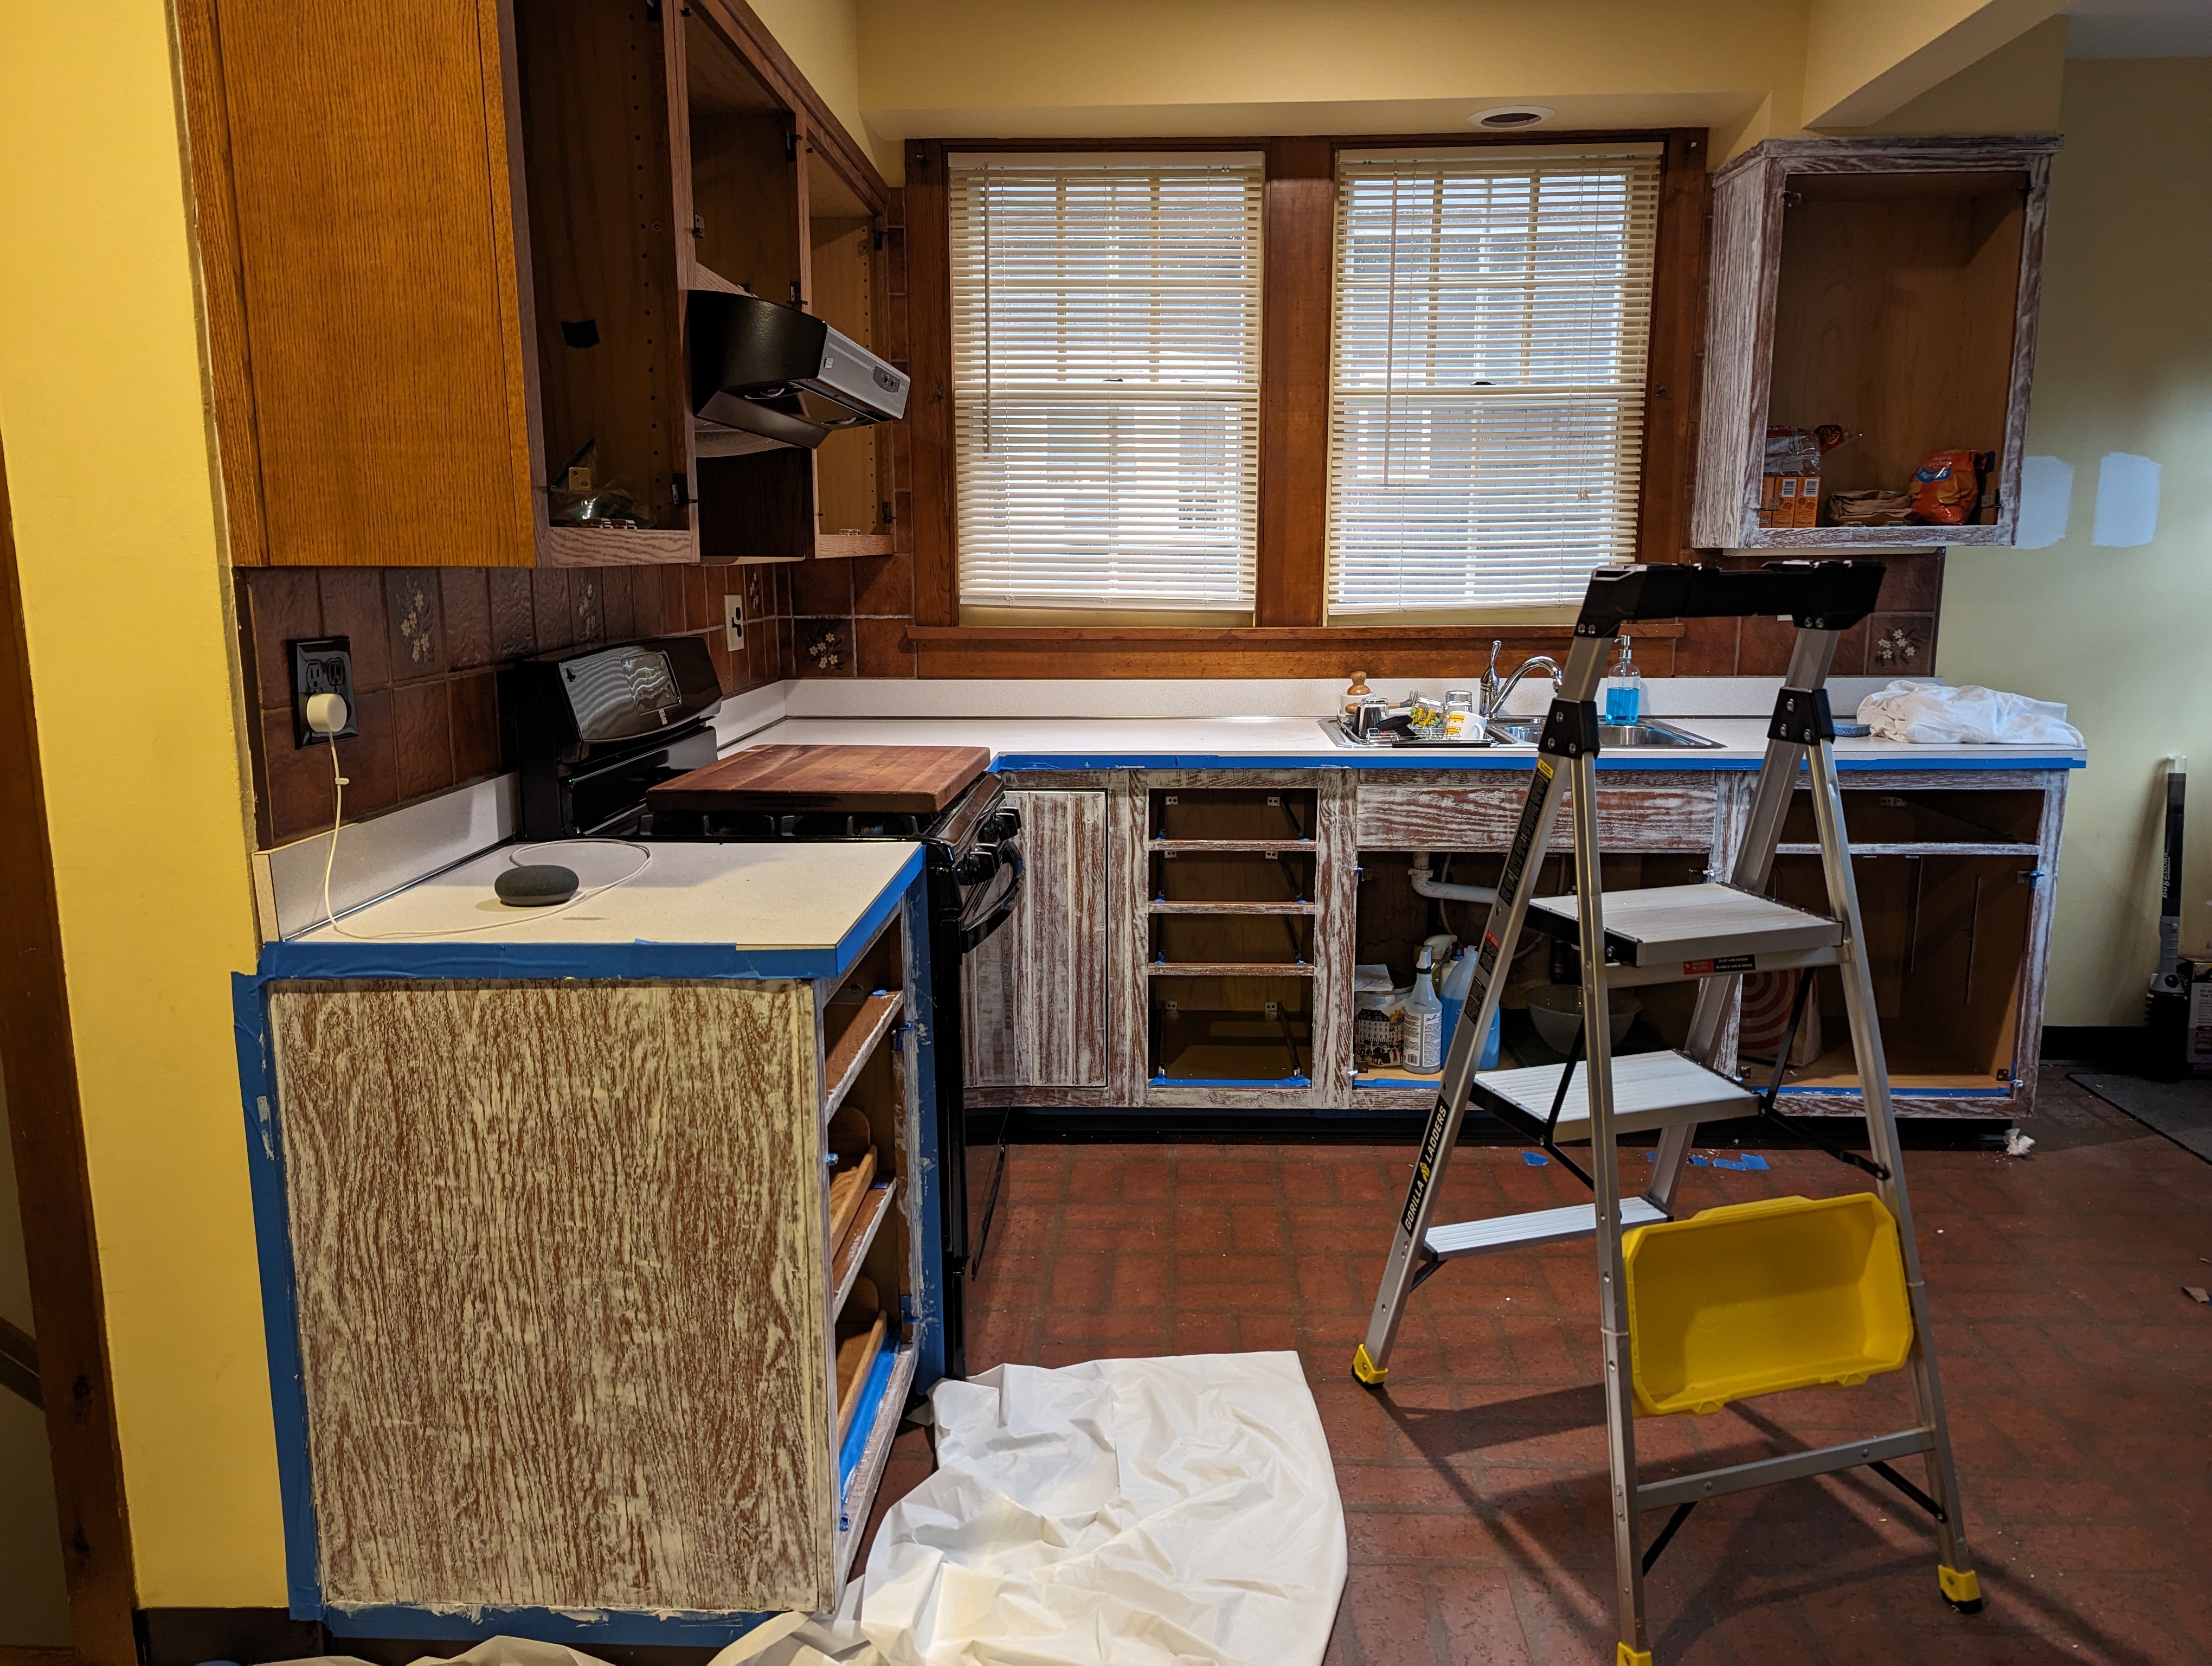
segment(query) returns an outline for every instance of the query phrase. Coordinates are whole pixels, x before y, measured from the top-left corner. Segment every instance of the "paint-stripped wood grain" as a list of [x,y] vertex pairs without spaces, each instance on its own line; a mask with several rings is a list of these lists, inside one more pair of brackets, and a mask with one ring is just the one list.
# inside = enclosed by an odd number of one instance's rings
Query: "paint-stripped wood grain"
[[[1509,784],[1462,787],[1423,784],[1361,786],[1355,821],[1358,846],[1361,848],[1502,850],[1510,845],[1528,795],[1525,780]],[[1601,786],[1598,795],[1601,839],[1606,850],[1706,851],[1714,840],[1716,791],[1710,779],[1690,783],[1629,787]],[[1553,831],[1554,849],[1571,838],[1570,794],[1564,798]]]
[[325,1597],[334,1603],[512,1603],[563,1608],[818,1609],[834,1599],[835,1478],[826,1399],[823,1179],[813,991],[805,984],[719,982],[279,984],[270,994]]
[[981,1085],[1104,1086],[1110,1056],[1108,797],[1103,792],[1008,792],[1006,800],[1020,814],[1025,873],[1021,900],[1005,925],[965,961],[963,1027],[969,1079]]

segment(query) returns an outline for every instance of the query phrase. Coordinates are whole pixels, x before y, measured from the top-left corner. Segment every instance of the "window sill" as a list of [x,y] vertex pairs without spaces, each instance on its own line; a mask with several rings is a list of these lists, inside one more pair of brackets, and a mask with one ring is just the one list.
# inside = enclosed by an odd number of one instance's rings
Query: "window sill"
[[[1571,623],[1553,624],[1220,627],[911,625],[907,629],[923,676],[1055,678],[1343,677],[1356,670],[1389,676],[1449,676],[1478,670],[1492,640],[1503,640],[1516,649],[1564,648],[1571,639]],[[1645,622],[1634,632],[1638,640],[1679,638],[1685,629],[1680,621]]]

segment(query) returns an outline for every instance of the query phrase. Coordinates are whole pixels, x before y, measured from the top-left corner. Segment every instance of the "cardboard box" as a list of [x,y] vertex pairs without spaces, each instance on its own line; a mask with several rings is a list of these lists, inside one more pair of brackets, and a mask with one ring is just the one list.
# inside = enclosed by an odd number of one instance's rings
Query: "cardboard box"
[[1811,527],[1819,525],[1819,507],[1820,500],[1820,477],[1817,473],[1796,477],[1796,518],[1792,525],[1803,527]]

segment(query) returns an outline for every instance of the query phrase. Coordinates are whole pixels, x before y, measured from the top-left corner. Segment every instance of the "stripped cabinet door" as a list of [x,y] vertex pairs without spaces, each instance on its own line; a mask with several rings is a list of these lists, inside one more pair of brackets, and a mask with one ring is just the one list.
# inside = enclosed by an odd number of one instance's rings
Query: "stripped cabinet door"
[[1022,899],[1005,925],[969,957],[963,970],[965,1056],[968,1082],[977,1086],[1101,1087],[1106,1085],[1109,1048],[1109,848],[1107,794],[1097,790],[1010,791],[1006,800],[1020,812],[1025,871]]

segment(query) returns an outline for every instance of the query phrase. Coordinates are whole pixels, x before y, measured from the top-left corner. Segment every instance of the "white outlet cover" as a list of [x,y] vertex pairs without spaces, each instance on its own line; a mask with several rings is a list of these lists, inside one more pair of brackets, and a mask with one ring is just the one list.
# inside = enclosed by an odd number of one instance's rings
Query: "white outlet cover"
[[741,649],[744,647],[743,599],[740,594],[732,593],[724,597],[726,647],[732,651]]

